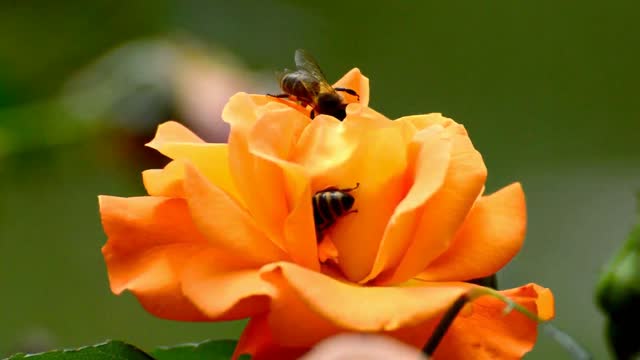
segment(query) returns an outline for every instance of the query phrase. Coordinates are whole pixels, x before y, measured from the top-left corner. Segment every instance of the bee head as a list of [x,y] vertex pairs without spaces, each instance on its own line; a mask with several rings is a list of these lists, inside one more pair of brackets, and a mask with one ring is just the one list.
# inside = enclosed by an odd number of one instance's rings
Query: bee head
[[347,193],[342,193],[342,197],[340,199],[343,209],[347,210],[347,211],[351,209],[353,207],[355,200],[355,199],[351,194]]
[[346,105],[343,101],[341,95],[335,92],[330,92],[326,93],[320,93],[317,98],[316,105],[315,109],[317,114],[323,114],[330,115],[335,117],[339,120],[343,120],[346,116]]

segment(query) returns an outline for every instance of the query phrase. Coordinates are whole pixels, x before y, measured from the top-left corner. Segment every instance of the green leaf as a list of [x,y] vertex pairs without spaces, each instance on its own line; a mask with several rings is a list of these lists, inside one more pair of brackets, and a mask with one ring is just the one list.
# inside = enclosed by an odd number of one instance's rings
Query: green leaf
[[60,359],[69,360],[102,360],[150,360],[155,359],[143,351],[132,345],[119,341],[109,341],[104,343],[70,350],[59,350],[30,355],[24,354],[17,354],[10,357],[6,360],[30,359],[35,360],[56,360]]
[[[236,346],[237,341],[233,340],[211,340],[199,343],[178,345],[171,347],[164,347],[154,350],[151,354],[158,360],[174,360],[178,359],[183,360],[198,360],[202,359],[213,360],[226,360],[230,359]],[[241,359],[249,359],[250,357],[241,356]]]

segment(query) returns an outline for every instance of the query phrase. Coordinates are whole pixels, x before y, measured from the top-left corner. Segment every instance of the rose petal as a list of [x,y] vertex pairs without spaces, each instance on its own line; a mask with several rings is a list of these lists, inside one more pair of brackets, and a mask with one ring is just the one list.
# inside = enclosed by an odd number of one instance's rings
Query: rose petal
[[[303,211],[310,211],[311,194],[303,195],[308,185],[308,181],[302,169],[285,164],[292,147],[303,128],[310,120],[292,108],[278,103],[267,103],[261,108],[270,108],[265,112],[256,104],[255,97],[240,94],[233,97],[228,106],[227,121],[232,123],[230,138],[230,163],[232,173],[248,209],[260,227],[275,244],[288,251],[295,260],[312,268],[319,269],[315,247],[313,226],[311,213],[305,215]],[[241,105],[253,107],[253,120],[243,120],[237,111],[232,111]],[[310,206],[300,206],[300,201],[303,197]]]
[[[363,287],[343,282],[293,264],[283,262],[264,266],[260,271],[263,279],[271,283],[277,291],[268,314],[251,322],[240,341],[236,353],[264,354],[278,349],[285,351],[308,347],[329,336],[343,332],[383,332],[419,347],[423,346],[441,315],[446,311],[457,298],[469,290],[473,285],[462,283],[434,283],[413,281],[401,287]],[[503,312],[508,305],[485,296],[470,305],[471,309],[455,319],[454,325],[472,319],[475,326],[470,332],[473,336],[466,338],[474,344],[478,343],[476,336],[490,336],[497,334],[511,347],[506,350],[511,351],[519,345],[529,346],[531,330],[537,323],[529,318],[509,317],[505,320]],[[552,306],[549,292],[545,289],[530,285],[521,288],[502,292],[515,301],[533,311],[550,313]],[[524,337],[518,333],[513,340],[508,338],[512,327],[524,327]],[[471,355],[477,354],[467,346]],[[260,360],[271,356],[258,356]],[[484,333],[482,329],[495,330]],[[486,351],[479,346],[478,351]],[[509,323],[513,318],[516,323]]]
[[531,283],[520,287],[501,291],[502,294],[507,296],[518,303],[529,308],[531,306],[535,305],[535,312],[541,320],[546,321],[553,319],[555,315],[554,297],[550,289],[538,285],[534,283]]
[[[345,120],[348,118],[353,118],[366,119],[366,123],[370,126],[375,127],[390,127],[397,128],[400,123],[393,122],[382,114],[360,103],[350,103],[347,108],[347,116]],[[350,119],[350,121],[355,121],[352,119]]]
[[[310,182],[306,171],[299,165],[288,160],[293,156],[295,145],[300,135],[310,120],[290,108],[266,113],[257,120],[248,137],[248,150],[253,158],[255,172],[246,174],[253,179],[260,177],[260,181],[253,183],[251,196],[257,209],[253,212],[262,211],[264,215],[264,221],[272,230],[274,235],[279,233],[283,246],[294,262],[318,271],[319,267],[311,201]],[[266,173],[272,174],[269,179],[262,177]]]
[[108,237],[108,241],[102,249],[107,267],[111,289],[114,293],[119,294],[126,290],[132,291],[148,311],[159,317],[187,321],[204,320],[205,318],[183,294],[180,285],[180,278],[183,267],[192,256],[208,246],[206,239],[197,230],[189,217],[187,205],[183,200],[152,197],[122,198],[106,196],[100,196],[99,201],[103,227]]
[[257,119],[266,113],[273,110],[284,109],[291,108],[283,103],[278,102],[273,98],[266,95],[253,95],[242,92],[239,92],[231,97],[225,106],[222,113],[222,119],[227,123],[231,125],[231,130],[244,141],[253,127]]
[[168,143],[204,143],[206,142],[191,131],[179,123],[174,121],[168,121],[159,125],[154,139],[146,145],[158,150]]
[[359,213],[341,217],[325,234],[330,234],[340,254],[340,266],[350,280],[358,281],[369,273],[386,223],[393,212],[393,208],[403,195],[403,171],[406,165],[406,153],[404,149],[401,129],[385,117],[354,103],[354,110],[342,123],[328,116],[318,116],[305,128],[296,147],[294,161],[301,164],[310,175],[313,192],[321,191],[329,187],[350,188],[360,185],[352,194],[357,198],[354,207]]
[[[268,319],[269,330],[276,344],[281,347],[309,347],[319,341],[340,331],[340,327],[333,323],[328,319],[318,314],[309,307],[296,291],[288,284],[287,279],[269,273],[273,267],[268,265],[261,270],[262,278],[272,284],[277,290],[277,295],[272,298]],[[306,287],[316,287],[316,283],[307,283]],[[315,274],[322,275],[316,272],[311,272]]]
[[407,175],[413,178],[413,184],[404,198],[397,206],[386,228],[372,269],[369,274],[362,282],[366,282],[373,279],[385,270],[392,268],[398,264],[411,241],[413,232],[420,217],[419,209],[443,184],[450,159],[451,141],[441,126],[437,125],[418,132],[408,148],[410,169]]
[[358,212],[341,218],[329,231],[340,255],[340,268],[351,281],[358,282],[368,275],[373,266],[386,226],[397,204],[405,194],[404,181],[404,171],[407,165],[407,155],[403,145],[400,132],[393,129],[381,129],[377,131],[371,131],[361,136],[358,148],[344,169],[335,169],[332,175],[336,176],[335,183],[352,187],[359,183],[359,188],[352,193],[356,199],[354,207]]
[[423,271],[418,277],[425,280],[434,281],[466,280],[488,276],[495,273],[507,264],[517,253],[523,244],[526,228],[526,207],[524,195],[520,183],[515,183],[477,201],[449,248]]
[[[181,125],[175,122],[167,122],[159,126],[155,138],[147,146],[151,147],[174,160],[187,160],[195,166],[214,184],[242,203],[242,199],[239,196],[229,168],[229,157],[227,144],[216,144],[206,143]],[[164,169],[147,171],[143,173],[143,181],[150,195],[156,195],[169,196],[178,189],[176,184],[184,179],[179,167],[168,167]]]
[[[200,322],[209,321],[209,317],[202,313],[182,292],[178,282],[173,282],[167,286],[150,289],[144,291],[136,290],[131,290],[134,294],[141,305],[147,312],[159,318],[178,321],[196,321]],[[172,264],[176,267],[180,267],[180,264]]]
[[268,360],[291,359],[297,359],[309,349],[305,348],[289,348],[279,346],[272,336],[267,313],[253,317],[246,326],[235,348],[232,360],[237,360],[242,354],[250,354],[252,360]]
[[292,156],[291,161],[300,164],[309,174],[312,180],[312,188],[318,189],[327,184],[330,180],[326,179],[332,170],[341,166],[350,159],[357,146],[357,142],[352,140],[354,135],[346,130],[343,123],[332,117],[319,115],[303,131],[299,138]]
[[237,343],[236,347],[232,356],[232,360],[236,360],[242,355],[251,355],[251,357],[255,359],[256,357],[261,355],[261,351],[269,347],[274,343],[268,325],[266,313],[251,318],[245,327]]
[[[469,316],[458,316],[451,326],[434,354],[434,359],[463,359],[467,358],[480,359],[520,359],[534,346],[537,335],[537,322],[516,311],[512,311],[505,315],[504,311],[506,306],[503,302],[495,298],[486,296],[480,298],[473,302],[473,314]],[[530,284],[516,289],[501,292],[532,312],[548,315],[549,311],[548,307],[553,301],[552,296],[549,291],[534,284]]]
[[383,274],[377,281],[381,284],[390,284],[405,281],[413,277],[421,271],[432,261],[446,250],[468,213],[483,187],[487,175],[487,171],[481,156],[474,148],[469,138],[461,133],[458,126],[448,126],[445,130],[452,138],[452,147],[451,158],[444,183],[436,193],[428,199],[420,209],[421,213],[412,241],[399,264],[387,274]]
[[451,119],[443,116],[439,113],[429,113],[431,114],[415,115],[406,116],[396,119],[395,122],[411,124],[414,128],[418,130],[422,130],[434,125],[439,125],[445,128],[447,128],[451,126],[454,127],[456,132],[462,135],[467,135],[466,131],[463,127],[457,126],[457,123]]
[[183,185],[184,175],[184,163],[177,161],[173,161],[166,165],[164,169],[152,169],[143,171],[142,175],[144,185],[149,195],[180,198],[185,198]]
[[240,266],[226,254],[221,255],[218,251],[209,249],[208,251],[203,251],[191,258],[183,273],[182,289],[185,295],[205,314],[212,320],[216,321],[242,319],[264,312],[269,308],[270,297],[274,296],[275,290],[271,285],[261,279],[257,269],[249,266]]
[[322,264],[327,261],[331,261],[337,264],[339,261],[338,257],[339,253],[333,242],[329,236],[325,236],[318,245],[318,258]]
[[[350,188],[360,185],[352,194],[356,199],[353,208],[359,212],[341,217],[326,233],[330,235],[339,253],[339,266],[350,281],[359,281],[369,273],[373,264],[385,226],[395,206],[404,195],[404,172],[407,160],[402,129],[392,122],[377,116],[376,112],[360,111],[348,116],[343,122],[339,123],[322,116],[312,122],[301,137],[304,147],[299,147],[296,160],[301,162],[304,167],[311,175],[313,192],[321,191],[329,187]],[[333,150],[327,144],[333,144],[337,149]]]
[[[347,331],[391,331],[407,326],[415,325],[441,314],[454,300],[468,289],[470,285],[463,283],[434,283],[420,282],[417,286],[395,287],[363,287],[336,280],[323,274],[311,271],[291,263],[281,262],[264,266],[261,271],[263,278],[279,288],[279,297],[274,298],[274,306],[280,306],[291,313],[298,312],[293,318],[298,318],[298,324],[307,322],[301,318],[307,310],[316,314],[330,323],[324,323],[316,319],[319,330],[312,326],[298,326],[282,327],[280,336],[290,339],[289,345],[311,345],[305,341],[317,340],[318,334],[325,335],[334,331],[333,325]],[[298,306],[304,305],[305,309],[294,308],[296,298],[301,301]],[[279,323],[274,320],[272,327]],[[291,294],[296,296],[290,299]]]
[[231,125],[232,129],[235,128],[236,132],[246,135],[253,125],[257,118],[257,108],[263,105],[268,101],[264,95],[262,98],[263,102],[261,102],[259,97],[250,95],[243,92],[239,92],[231,97],[224,108],[221,116],[224,121]]
[[[369,79],[363,75],[358,68],[354,68],[347,73],[339,80],[332,86],[336,87],[340,87],[354,90],[358,94],[360,99],[358,102],[364,106],[368,105],[370,96],[369,85]],[[352,96],[343,92],[341,92],[347,102],[352,102],[357,100]]]
[[263,234],[249,213],[245,210],[226,193],[206,180],[192,164],[185,164],[185,172],[184,189],[194,223],[212,246],[226,253],[231,257],[243,258],[257,266],[274,261],[288,258],[286,254]]

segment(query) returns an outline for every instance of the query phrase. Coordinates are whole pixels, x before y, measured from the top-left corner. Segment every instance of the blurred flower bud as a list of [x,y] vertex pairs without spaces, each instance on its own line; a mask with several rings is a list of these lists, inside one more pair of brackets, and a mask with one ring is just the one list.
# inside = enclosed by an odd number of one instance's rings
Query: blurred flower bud
[[357,334],[352,333],[336,335],[321,342],[312,350],[304,356],[301,360],[345,360],[350,359],[373,360],[393,359],[402,360],[427,360],[428,358],[417,349],[403,343],[393,338],[380,335],[368,334]]
[[181,55],[176,64],[172,84],[177,115],[182,123],[186,124],[203,139],[210,142],[226,142],[229,130],[229,125],[222,121],[221,115],[224,107],[231,96],[240,91],[252,93],[265,93],[277,87],[275,75],[266,76],[249,70],[242,64],[240,60],[227,51],[210,45],[206,48],[193,42],[182,42],[179,50]]
[[105,121],[143,136],[146,143],[159,122],[174,119],[189,125],[203,140],[224,142],[227,138],[228,126],[220,117],[224,105],[235,92],[242,91],[264,93],[277,86],[275,77],[250,70],[232,53],[212,44],[203,44],[188,35],[141,39],[123,44],[107,53],[75,74],[63,87],[61,97],[66,109],[77,118],[89,121]]
[[640,342],[637,334],[637,324],[640,320],[640,193],[638,194],[639,216],[638,222],[625,243],[605,269],[597,285],[596,296],[599,305],[607,316],[607,336],[617,359],[630,359],[640,352]]

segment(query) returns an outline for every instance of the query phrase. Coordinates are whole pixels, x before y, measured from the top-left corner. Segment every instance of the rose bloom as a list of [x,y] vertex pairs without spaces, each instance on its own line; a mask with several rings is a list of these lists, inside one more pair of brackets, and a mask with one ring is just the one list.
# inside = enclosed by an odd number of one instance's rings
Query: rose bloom
[[[231,128],[228,144],[207,143],[176,122],[161,124],[150,146],[173,160],[164,168],[144,171],[143,180],[149,196],[127,198],[100,196],[100,213],[108,241],[103,248],[112,291],[117,294],[129,289],[149,313],[161,318],[185,321],[220,321],[250,318],[233,356],[249,353],[256,359],[295,359],[324,338],[343,332],[381,333],[422,348],[448,306],[474,286],[466,281],[490,275],[501,269],[521,249],[526,227],[525,199],[520,183],[513,184],[485,197],[483,193],[487,172],[480,153],[474,148],[463,126],[439,114],[408,116],[393,121],[367,107],[369,96],[368,79],[355,68],[334,85],[354,89],[361,99],[344,95],[349,104],[344,122],[322,114],[311,120],[307,111],[263,95],[235,94],[221,115]],[[518,359],[533,347],[537,324],[517,311],[505,314],[505,303],[491,297],[482,297],[466,307],[453,323],[434,355],[435,359]],[[316,240],[312,202],[313,194],[328,187],[349,188],[360,185],[354,192],[356,213],[345,214]],[[531,284],[500,292],[545,320],[553,316],[553,299],[550,290]]]

